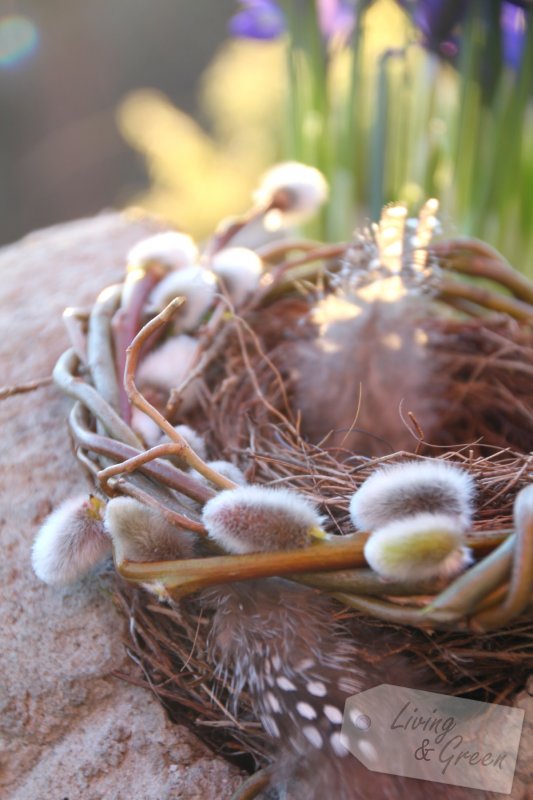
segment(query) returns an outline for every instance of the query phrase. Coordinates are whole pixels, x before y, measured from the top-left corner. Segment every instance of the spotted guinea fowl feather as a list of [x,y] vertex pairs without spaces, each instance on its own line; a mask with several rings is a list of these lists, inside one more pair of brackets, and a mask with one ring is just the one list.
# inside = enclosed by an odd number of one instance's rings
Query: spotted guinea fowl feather
[[347,633],[334,617],[335,606],[330,600],[310,589],[293,585],[283,579],[267,579],[209,591],[202,596],[202,604],[214,612],[208,644],[210,658],[220,676],[230,676],[229,688],[235,708],[245,687],[252,697],[256,713],[271,740],[276,782],[288,786],[290,799],[299,800],[377,800],[426,800],[430,795],[437,800],[474,800],[481,795],[475,791],[371,772],[343,747],[341,732],[345,701],[350,696],[385,682],[420,688],[425,678],[406,658],[391,653],[391,641],[377,641],[363,633],[358,637]]

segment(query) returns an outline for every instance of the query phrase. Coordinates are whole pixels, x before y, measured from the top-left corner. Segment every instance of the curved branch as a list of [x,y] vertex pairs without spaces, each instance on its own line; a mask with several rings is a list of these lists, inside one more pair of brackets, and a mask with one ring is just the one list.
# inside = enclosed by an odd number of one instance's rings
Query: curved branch
[[169,321],[176,310],[183,303],[183,298],[174,298],[163,311],[147,323],[135,337],[133,341],[126,351],[126,363],[125,386],[128,397],[132,404],[141,410],[154,421],[175,445],[175,452],[188,464],[190,468],[195,470],[216,486],[222,489],[229,489],[238,488],[236,484],[208,466],[194,451],[186,441],[159,411],[150,404],[136,387],[134,375],[136,371],[138,356],[143,344],[154,332]]

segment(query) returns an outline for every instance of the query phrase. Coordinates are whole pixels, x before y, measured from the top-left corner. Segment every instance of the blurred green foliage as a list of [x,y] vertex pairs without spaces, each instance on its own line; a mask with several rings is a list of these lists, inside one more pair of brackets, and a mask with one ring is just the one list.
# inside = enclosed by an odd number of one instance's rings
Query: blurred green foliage
[[278,42],[230,41],[222,47],[202,81],[201,109],[211,131],[209,135],[162,96],[146,92],[127,97],[118,114],[125,138],[147,158],[152,185],[137,201],[202,237],[210,232],[221,217],[245,210],[249,193],[261,171],[278,159],[295,159],[321,168],[331,185],[330,202],[308,232],[326,240],[347,239],[355,227],[377,218],[384,203],[403,200],[414,213],[427,197],[438,197],[445,233],[478,236],[495,246],[518,268],[533,275],[533,24],[529,26],[520,70],[514,71],[503,62],[500,46],[484,16],[486,5],[472,0],[462,24],[459,60],[454,66],[424,48],[409,16],[392,0],[362,5],[350,43],[331,41],[327,46],[321,39],[312,2],[291,19],[292,2],[285,2],[290,33]]

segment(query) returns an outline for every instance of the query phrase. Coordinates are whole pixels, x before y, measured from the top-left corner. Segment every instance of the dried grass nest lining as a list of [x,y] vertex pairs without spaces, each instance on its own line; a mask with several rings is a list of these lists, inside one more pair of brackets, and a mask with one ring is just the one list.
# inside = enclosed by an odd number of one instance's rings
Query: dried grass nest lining
[[[312,443],[321,443],[321,449],[332,453],[338,463],[357,455],[372,457],[390,455],[401,450],[436,455],[439,447],[462,448],[477,455],[492,455],[500,448],[527,454],[533,450],[533,330],[502,314],[478,319],[460,319],[443,316],[436,303],[406,307],[406,318],[398,319],[402,311],[390,312],[386,304],[377,304],[370,315],[339,323],[330,317],[325,334],[313,320],[317,315],[316,295],[302,297],[283,299],[252,315],[246,323],[235,320],[223,354],[205,375],[207,387],[201,414],[192,421],[206,430],[221,459],[234,454],[247,467],[247,457],[262,448],[293,460],[296,469],[301,469],[300,451],[313,452]],[[277,479],[275,472],[265,479]]]
[[[253,329],[236,319],[232,324],[240,330],[227,343],[223,354],[207,375],[200,410],[185,419],[203,432],[210,442],[212,457],[233,460],[244,470],[249,482],[292,487],[319,503],[337,523],[339,532],[351,532],[346,500],[381,463],[391,463],[418,455],[439,458],[463,465],[475,477],[479,495],[476,529],[508,527],[511,522],[513,499],[518,489],[527,484],[531,463],[528,453],[533,447],[532,402],[533,396],[533,370],[525,359],[533,357],[532,335],[508,320],[497,320],[494,330],[477,321],[461,323],[435,319],[428,319],[428,334],[438,350],[433,365],[441,359],[457,364],[456,372],[449,381],[439,363],[435,368],[435,385],[428,387],[428,394],[442,405],[438,412],[451,422],[435,430],[436,441],[428,436],[420,441],[420,433],[405,412],[403,422],[398,412],[398,427],[404,429],[412,445],[409,452],[394,451],[380,438],[379,443],[386,453],[372,458],[363,448],[373,437],[360,432],[361,449],[358,453],[344,444],[332,447],[328,437],[318,445],[308,441],[302,433],[302,421],[292,407],[292,379],[277,368],[276,363],[285,344],[275,340],[270,331],[261,336],[263,321],[260,314]],[[524,370],[513,374],[505,357],[506,352],[521,357]],[[484,340],[488,346],[507,342],[504,353],[494,354],[481,351]],[[523,443],[523,448],[499,444],[507,431]],[[287,319],[285,303],[281,301],[281,309],[268,309],[268,317]],[[316,375],[317,393],[322,391],[331,396],[333,407],[337,399]],[[516,380],[513,397],[504,382],[508,371]],[[496,393],[499,387],[509,406],[506,415]],[[454,434],[454,426],[462,433],[476,433],[463,438]],[[494,399],[494,409],[489,414],[490,398]],[[512,400],[516,403],[516,415],[513,420]],[[518,344],[511,341],[513,333],[519,340]],[[349,438],[349,429],[341,435]]]

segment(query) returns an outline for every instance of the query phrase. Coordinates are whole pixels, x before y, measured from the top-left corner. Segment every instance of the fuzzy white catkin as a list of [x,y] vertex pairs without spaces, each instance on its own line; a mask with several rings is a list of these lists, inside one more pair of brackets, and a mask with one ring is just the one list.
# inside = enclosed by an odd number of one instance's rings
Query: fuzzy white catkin
[[367,541],[364,548],[364,555],[371,568],[385,578],[401,580],[411,580],[440,577],[450,577],[461,571],[471,563],[471,553],[463,544],[462,532],[457,523],[457,518],[442,514],[421,513],[403,519],[391,521],[374,532]]
[[142,411],[135,406],[131,413],[131,427],[139,437],[140,436],[146,446],[151,447],[161,443],[162,435],[162,431],[158,424]]
[[208,501],[204,507],[202,516],[204,524],[210,536],[229,552],[236,553],[263,552],[305,547],[310,541],[310,533],[313,528],[319,528],[323,521],[313,504],[295,492],[287,489],[256,486],[244,486],[236,489],[222,491],[215,497]]
[[301,221],[316,212],[328,197],[328,185],[322,173],[315,168],[298,162],[283,162],[273,167],[264,174],[258,188],[254,194],[254,199],[258,204],[267,206],[275,199],[278,194],[283,193],[285,205],[280,212],[292,221]]
[[215,275],[222,279],[232,301],[235,306],[240,306],[253,291],[258,287],[263,267],[261,259],[254,251],[243,247],[230,247],[222,250],[213,257],[210,264],[212,270]]
[[372,531],[394,520],[423,512],[440,513],[454,515],[462,528],[468,526],[471,520],[473,509],[474,483],[470,475],[462,469],[441,461],[429,460],[418,462],[407,462],[377,469],[361,486],[353,496],[350,503],[350,516],[355,526],[362,530]]
[[177,271],[171,272],[157,284],[148,298],[147,309],[148,313],[159,313],[175,298],[181,296],[185,298],[185,302],[178,310],[174,319],[174,330],[189,332],[197,328],[202,318],[214,301],[217,288],[215,276],[210,271],[198,266],[190,266]]
[[187,425],[182,424],[175,426],[176,432],[182,436],[192,449],[201,459],[205,460],[207,453],[206,443],[203,437],[196,431]]
[[[242,471],[235,465],[228,461],[222,460],[208,461],[207,465],[226,478],[241,486],[247,485],[246,479]],[[209,481],[205,477],[195,470],[193,470],[191,474],[198,480],[209,485]]]
[[[190,427],[185,424],[174,426],[177,433],[180,434],[194,452],[204,461],[207,453],[206,443],[202,436]],[[186,459],[179,455],[172,455],[172,462],[182,470],[189,470],[189,465]],[[169,443],[171,440],[165,433],[157,444]],[[184,502],[187,503],[184,498]]]
[[[153,421],[150,417],[135,406],[132,410],[131,426],[136,433],[140,435],[145,444],[149,447],[153,447],[161,444],[170,443],[170,438],[164,433],[157,423]],[[205,460],[206,456],[206,446],[204,438],[189,426],[183,424],[174,426],[177,433],[182,436],[196,454]]]
[[127,261],[131,268],[140,267],[152,261],[157,261],[172,269],[179,269],[195,263],[198,257],[198,249],[190,236],[173,231],[168,231],[145,238],[132,247],[128,253]]
[[105,527],[111,537],[117,563],[127,560],[138,561],[155,561],[193,557],[195,536],[189,532],[181,530],[172,525],[155,510],[130,497],[118,497],[110,500],[107,504],[104,520]]
[[38,578],[49,585],[62,587],[72,584],[84,577],[111,555],[111,542],[104,530],[102,521],[90,509],[90,501],[85,494],[65,500],[47,518],[38,532],[32,548],[32,567]]
[[[136,381],[139,387],[147,385],[169,392],[180,385],[189,373],[197,355],[198,347],[196,340],[186,334],[182,334],[168,339],[160,346],[148,354],[141,362],[137,370]],[[190,383],[182,397],[182,410],[187,410],[195,403],[200,382],[196,380]]]

